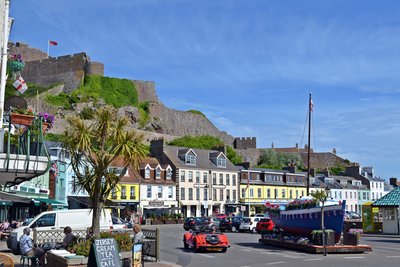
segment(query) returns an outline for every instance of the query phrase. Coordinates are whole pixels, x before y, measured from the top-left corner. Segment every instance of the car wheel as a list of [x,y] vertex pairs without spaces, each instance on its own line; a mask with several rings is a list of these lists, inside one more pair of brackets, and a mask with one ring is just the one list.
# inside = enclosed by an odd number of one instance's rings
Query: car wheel
[[183,240],[184,246],[185,247],[183,248],[188,249],[189,246],[188,245],[185,239]]
[[224,248],[220,251],[223,253],[227,252],[227,248]]
[[194,252],[198,252],[199,250],[197,247],[197,243],[194,239],[193,244],[193,246]]
[[231,230],[232,232],[236,232],[237,230],[235,226],[232,226]]
[[257,233],[257,232],[256,228],[254,228],[250,231],[253,233]]
[[245,231],[241,229],[240,230],[239,228],[239,232],[242,233]]

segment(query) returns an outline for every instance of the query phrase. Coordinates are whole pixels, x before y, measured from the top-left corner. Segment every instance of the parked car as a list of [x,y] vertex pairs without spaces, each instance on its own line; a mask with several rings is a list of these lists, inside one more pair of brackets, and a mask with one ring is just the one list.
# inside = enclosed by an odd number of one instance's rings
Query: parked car
[[211,217],[209,218],[208,219],[208,224],[216,228],[217,229],[219,229],[220,223],[220,219],[216,217]]
[[216,213],[211,216],[214,217],[215,217],[219,219],[223,219],[227,218],[227,215],[225,214]]
[[272,231],[275,226],[275,225],[271,219],[267,218],[261,218],[257,223],[256,225],[256,229],[257,233],[262,233],[260,232],[264,230],[271,231]]
[[[92,226],[92,211],[89,209],[72,209],[70,210],[64,210],[46,211],[41,213],[34,218],[25,226],[14,229],[10,234],[7,240],[7,247],[11,250],[13,254],[18,255],[19,253],[19,240],[23,234],[23,229],[27,227],[31,228],[35,228],[38,230],[61,230],[67,226],[71,227],[74,230],[85,230]],[[101,212],[100,217],[100,229],[105,229],[109,230],[113,228],[113,225],[111,216],[111,212],[108,210],[105,212]]]
[[345,218],[346,219],[361,219],[362,217],[359,213],[352,211],[346,211]]
[[265,218],[269,218],[269,215],[265,213],[259,213],[252,215],[249,217],[254,217]]
[[128,223],[122,219],[118,217],[114,216],[112,216],[113,228],[114,229],[124,229],[128,228]]
[[200,217],[187,217],[184,222],[183,227],[186,231],[191,230],[192,230],[197,226],[201,226],[207,224],[208,224],[208,220],[205,220],[208,218]]
[[257,222],[262,218],[258,217],[244,217],[239,227],[239,232],[250,231],[248,232],[256,233],[256,228]]
[[232,231],[232,222],[230,218],[225,218],[220,220],[219,229],[221,232],[228,231]]

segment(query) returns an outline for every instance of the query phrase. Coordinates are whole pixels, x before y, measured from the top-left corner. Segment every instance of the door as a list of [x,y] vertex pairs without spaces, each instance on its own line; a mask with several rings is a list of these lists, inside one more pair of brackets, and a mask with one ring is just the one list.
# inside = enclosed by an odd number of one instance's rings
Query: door
[[36,221],[32,222],[31,226],[29,227],[43,230],[55,230],[56,228],[56,214],[54,213],[50,213],[52,214],[45,214],[38,218]]

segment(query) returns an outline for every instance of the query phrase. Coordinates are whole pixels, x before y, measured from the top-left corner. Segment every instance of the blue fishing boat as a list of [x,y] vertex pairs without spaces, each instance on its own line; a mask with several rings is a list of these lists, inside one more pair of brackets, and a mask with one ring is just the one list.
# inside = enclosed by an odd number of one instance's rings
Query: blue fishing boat
[[[312,231],[322,229],[321,222],[321,207],[317,206],[316,207],[287,210],[281,210],[278,212],[269,212],[270,217],[274,224],[286,232],[295,235],[310,236]],[[342,233],[345,215],[345,200],[341,204],[324,206],[324,221],[325,229],[330,229],[335,231],[335,242],[338,242]]]

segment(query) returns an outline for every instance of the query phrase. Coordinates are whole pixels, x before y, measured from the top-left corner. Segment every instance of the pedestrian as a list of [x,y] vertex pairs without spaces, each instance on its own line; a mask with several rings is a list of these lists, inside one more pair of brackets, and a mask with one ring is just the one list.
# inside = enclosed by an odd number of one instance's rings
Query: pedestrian
[[45,266],[45,254],[44,250],[38,247],[35,247],[31,238],[29,237],[30,233],[30,227],[29,229],[28,227],[23,229],[23,234],[20,239],[20,249],[21,255],[24,255],[29,257],[33,257],[33,256],[39,259],[40,266]]
[[65,236],[62,242],[57,245],[59,245],[61,249],[67,249],[70,245],[70,244],[75,242],[76,241],[76,237],[72,234],[72,230],[71,227],[68,226],[64,228],[64,232]]
[[143,242],[143,240],[144,236],[142,230],[141,232],[141,227],[137,224],[136,223],[133,227],[133,230],[135,234],[134,239],[134,244]]

